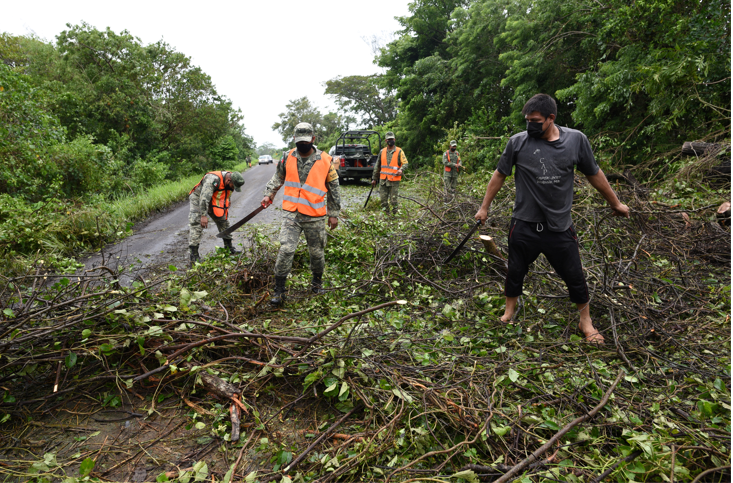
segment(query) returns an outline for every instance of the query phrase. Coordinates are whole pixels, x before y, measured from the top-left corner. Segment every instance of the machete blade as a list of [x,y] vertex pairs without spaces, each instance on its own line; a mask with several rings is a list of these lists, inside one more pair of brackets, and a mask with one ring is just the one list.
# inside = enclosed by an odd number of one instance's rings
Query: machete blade
[[468,240],[478,229],[481,225],[481,221],[477,220],[476,224],[474,226],[466,236],[451,254],[445,259],[443,263],[444,265],[451,261],[454,256],[458,253],[463,246]]
[[262,206],[260,206],[254,210],[249,214],[239,221],[232,225],[230,227],[216,235],[219,239],[233,232],[246,223],[264,209],[266,209]]

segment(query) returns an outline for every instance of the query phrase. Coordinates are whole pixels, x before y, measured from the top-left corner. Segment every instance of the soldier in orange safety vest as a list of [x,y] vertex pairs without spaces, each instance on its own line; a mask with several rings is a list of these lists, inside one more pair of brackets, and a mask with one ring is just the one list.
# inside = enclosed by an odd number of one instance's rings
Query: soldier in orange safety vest
[[457,181],[460,170],[462,168],[460,155],[457,149],[457,142],[454,140],[450,140],[450,149],[443,154],[442,162],[444,166],[444,181],[446,193],[449,197],[455,195]]
[[[211,216],[220,232],[229,228],[228,215],[232,191],[241,191],[241,187],[244,183],[244,179],[240,172],[218,171],[213,171],[206,174],[202,179],[189,193],[190,210],[189,215],[189,238],[190,260],[192,264],[199,260],[199,245],[202,234],[202,230],[208,227],[208,216]],[[233,256],[239,253],[232,245],[232,235],[222,237],[226,247]]]
[[313,127],[307,123],[300,123],[295,127],[294,138],[296,148],[290,150],[276,166],[276,172],[266,186],[262,206],[266,208],[272,203],[278,190],[283,186],[283,207],[284,215],[279,238],[280,246],[275,266],[275,287],[270,303],[278,306],[284,301],[286,279],[291,270],[294,256],[301,233],[305,236],[309,251],[312,276],[311,287],[312,292],[317,294],[322,292],[322,278],[325,267],[326,219],[331,230],[336,229],[341,205],[339,189],[338,175],[333,165],[331,156],[314,146],[315,136]]
[[382,149],[379,154],[373,170],[372,181],[373,186],[379,183],[381,208],[387,214],[391,213],[397,214],[398,210],[398,198],[399,186],[403,172],[408,163],[403,150],[395,145],[395,136],[393,132],[389,131],[385,136],[387,147]]

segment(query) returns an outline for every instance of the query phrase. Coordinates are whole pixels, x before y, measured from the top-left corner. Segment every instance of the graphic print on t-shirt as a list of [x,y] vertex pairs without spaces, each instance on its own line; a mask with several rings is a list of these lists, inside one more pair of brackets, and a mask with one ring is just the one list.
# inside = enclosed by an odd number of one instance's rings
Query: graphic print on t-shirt
[[[560,176],[556,175],[549,176],[547,175],[548,169],[544,157],[540,157],[539,162],[541,165],[542,172],[542,176],[536,176],[536,183],[542,185],[547,185],[556,184],[560,183]],[[536,149],[533,153],[536,157],[539,153],[541,155],[541,149]]]

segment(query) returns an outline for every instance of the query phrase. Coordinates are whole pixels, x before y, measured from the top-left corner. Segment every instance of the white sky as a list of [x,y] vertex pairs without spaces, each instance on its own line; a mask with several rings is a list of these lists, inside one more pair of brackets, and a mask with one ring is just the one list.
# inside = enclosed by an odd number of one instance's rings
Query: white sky
[[127,30],[146,44],[163,39],[176,50],[188,56],[211,77],[219,93],[228,97],[243,111],[246,131],[260,145],[269,142],[281,147],[282,139],[271,128],[289,100],[306,96],[324,112],[335,109],[322,83],[337,76],[378,74],[380,68],[373,63],[373,54],[366,40],[374,36],[385,38],[401,27],[393,17],[408,15],[408,0],[337,1],[333,0],[207,1],[196,3],[150,0],[146,1],[130,0],[123,2],[74,0],[58,1],[4,1],[0,14],[0,31],[18,35],[34,33],[45,40],[55,42],[55,36],[66,28],[67,23],[78,24],[84,21],[100,30],[109,27],[116,32]]

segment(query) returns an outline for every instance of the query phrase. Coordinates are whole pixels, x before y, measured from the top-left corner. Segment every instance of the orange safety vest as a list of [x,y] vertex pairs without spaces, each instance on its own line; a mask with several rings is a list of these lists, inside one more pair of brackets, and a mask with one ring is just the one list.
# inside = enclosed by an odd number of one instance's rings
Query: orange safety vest
[[[451,158],[450,157],[450,150],[449,150],[447,151],[446,152],[447,159],[450,163]],[[445,171],[447,172],[451,172],[451,168],[447,166],[445,166]],[[458,163],[460,163],[460,156],[458,156]]]
[[399,161],[401,152],[400,148],[396,147],[390,162],[387,162],[387,148],[382,149],[381,156],[380,179],[386,179],[390,181],[401,181],[401,175],[395,175],[400,168]]
[[[223,218],[228,219],[228,209],[230,205],[230,199],[232,192],[231,190],[221,189],[224,185],[224,171],[220,172],[212,172],[206,173],[217,175],[220,181],[218,185],[220,188],[215,189],[212,197],[211,204],[213,215],[218,218],[225,217]],[[204,178],[189,192],[190,196],[203,182]]]
[[321,159],[315,161],[309,172],[305,183],[300,183],[296,156],[292,154],[296,149],[291,149],[287,156],[285,164],[286,172],[283,196],[283,209],[292,212],[298,211],[302,214],[314,217],[327,215],[327,210],[325,197],[327,192],[326,181],[331,165],[332,157],[324,152],[320,153]]

